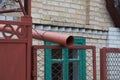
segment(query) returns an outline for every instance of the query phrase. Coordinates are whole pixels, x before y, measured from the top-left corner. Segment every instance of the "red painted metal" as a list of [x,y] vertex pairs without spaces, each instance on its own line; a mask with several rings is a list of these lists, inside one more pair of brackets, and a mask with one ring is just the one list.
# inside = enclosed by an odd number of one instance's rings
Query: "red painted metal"
[[[31,80],[31,52],[32,40],[31,42],[32,36],[31,34],[32,30],[32,26],[31,28],[32,24],[32,19],[29,17],[23,16],[25,17],[21,17],[21,21],[20,22],[4,21],[0,21],[0,24],[4,25],[3,28],[3,32],[2,30],[3,36],[5,38],[1,39],[0,40],[0,65],[1,63],[0,70],[0,80]],[[8,28],[12,31],[11,35],[6,35],[6,33],[5,29]],[[14,35],[16,35],[19,37],[15,39],[13,39],[13,37]],[[13,29],[13,25],[15,25],[17,30],[15,30]],[[21,31],[21,33],[18,32],[19,28]],[[30,22],[26,22],[26,20],[28,21]]]
[[80,50],[84,50],[91,49],[92,51],[92,55],[93,63],[92,61],[93,65],[93,80],[96,80],[96,50],[95,46],[70,46],[66,47],[60,46],[48,46],[42,45],[40,46],[33,46],[32,49],[33,54],[32,52],[33,58],[33,65],[34,63],[33,67],[33,71],[32,75],[33,75],[32,79],[35,80],[37,80],[37,50],[40,49],[61,49],[64,48],[73,49],[77,50],[76,49]]
[[[32,33],[33,38],[41,40],[48,41],[60,44],[66,46],[73,46],[74,40],[73,41],[73,36],[71,36],[67,34],[62,34],[55,32],[50,32],[38,30],[34,30],[33,28]],[[5,32],[3,34],[6,32],[10,32],[11,34],[16,33],[12,31],[18,31],[19,34],[25,34],[23,33],[27,31],[24,29],[20,30],[18,27],[14,26],[11,27],[12,26],[6,25],[0,25],[0,31],[1,31]],[[16,35],[19,37],[21,36]],[[7,26],[8,26],[10,27],[6,27]]]
[[100,80],[107,80],[106,75],[106,49],[104,48],[100,50]]
[[[5,10],[1,10],[0,13],[4,13],[15,12],[17,11],[18,12],[22,11],[24,15],[25,16],[21,16],[21,21],[4,21],[0,20],[0,25],[2,25],[2,33],[4,38],[0,38],[0,65],[1,63],[0,70],[0,80],[33,80],[31,79],[32,71],[32,62],[31,64],[32,58],[31,52],[32,42],[32,26],[31,9],[31,0],[24,0],[24,8],[21,0],[17,1],[19,2],[20,6],[20,8],[14,9]],[[8,35],[6,34],[6,30],[10,30],[10,34]],[[18,38],[13,38],[14,36],[15,34],[17,37]],[[16,27],[14,30],[14,26]]]
[[[111,69],[115,70],[117,68],[118,68],[119,64],[115,63],[115,60],[114,63],[111,61],[107,59],[107,53],[109,55],[110,54],[114,54],[112,55],[119,54],[120,54],[120,48],[102,48],[100,51],[100,77],[101,79],[99,80],[108,80],[107,78],[107,76],[111,76],[116,76],[116,75],[120,77],[119,72],[118,74],[114,73],[114,75],[113,75],[111,71],[111,75],[110,74],[108,75],[107,72],[110,71],[106,68],[109,67],[108,63],[107,62],[108,60],[109,64],[112,63],[115,65],[110,65],[111,66],[113,67]],[[112,58],[111,59],[113,58],[109,56],[108,58]],[[117,59],[115,56],[114,58],[117,60]],[[113,80],[114,79],[109,79],[109,80]],[[119,80],[118,77],[116,78]],[[118,67],[116,67],[116,66],[117,66]],[[115,78],[115,80],[116,80],[116,79]]]
[[19,8],[17,8],[15,9],[4,10],[0,10],[0,13],[4,13],[17,12],[21,12],[23,11]]
[[27,48],[26,50],[26,45],[23,43],[17,43],[17,46],[14,42],[12,43],[0,43],[0,65],[1,63],[0,68],[0,80],[26,80],[26,67],[27,65],[26,60],[26,55],[27,57],[26,52]]
[[37,49],[33,48],[32,49],[32,80],[37,80]]
[[27,14],[24,8],[21,0],[18,0],[18,2],[22,11],[24,15],[28,15]]

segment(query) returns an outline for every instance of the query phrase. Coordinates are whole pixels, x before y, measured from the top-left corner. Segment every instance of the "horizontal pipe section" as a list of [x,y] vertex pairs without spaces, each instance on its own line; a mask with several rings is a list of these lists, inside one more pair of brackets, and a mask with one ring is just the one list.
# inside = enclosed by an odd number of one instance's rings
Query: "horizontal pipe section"
[[[71,36],[67,34],[63,34],[55,32],[49,32],[40,30],[36,30],[32,29],[32,37],[39,40],[47,41],[57,43],[61,45],[68,46],[73,46],[74,42],[73,36]],[[9,28],[5,28],[4,31],[12,33],[11,32],[13,31]],[[4,26],[2,25],[0,25],[0,31],[3,31]],[[16,26],[12,26],[12,27],[15,31],[17,28]],[[19,32],[21,32],[20,29]]]
[[55,32],[50,32],[38,30],[32,30],[32,32],[33,38],[40,39],[38,40],[48,41],[60,44],[66,46],[72,46],[74,42],[73,40],[73,36],[70,36],[66,34],[62,34]]

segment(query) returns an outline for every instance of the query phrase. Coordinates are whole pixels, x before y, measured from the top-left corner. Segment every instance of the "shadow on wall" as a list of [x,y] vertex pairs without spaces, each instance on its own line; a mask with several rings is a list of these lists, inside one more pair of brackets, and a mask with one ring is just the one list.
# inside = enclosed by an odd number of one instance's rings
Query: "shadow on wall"
[[120,15],[118,11],[120,10],[120,3],[115,1],[120,1],[118,0],[105,0],[106,2],[106,7],[112,19],[114,24],[116,27],[120,27]]

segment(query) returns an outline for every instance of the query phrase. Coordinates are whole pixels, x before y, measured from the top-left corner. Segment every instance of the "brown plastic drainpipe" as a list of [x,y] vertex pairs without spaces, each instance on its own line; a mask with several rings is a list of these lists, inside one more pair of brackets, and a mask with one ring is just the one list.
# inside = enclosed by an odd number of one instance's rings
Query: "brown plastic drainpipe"
[[74,43],[73,36],[68,35],[66,34],[62,34],[55,32],[50,32],[38,30],[32,30],[32,32],[33,38],[40,39],[38,40],[48,41],[60,44],[66,46],[72,46]]
[[[57,43],[64,46],[73,46],[74,42],[73,36],[71,36],[67,34],[63,34],[55,32],[49,32],[40,30],[36,30],[32,29],[32,34],[33,38],[40,40],[52,42]],[[9,28],[5,28],[4,31],[8,32],[12,32],[13,31]],[[3,31],[3,25],[0,25],[0,31]],[[14,26],[12,26],[15,31],[16,29],[16,27]],[[20,32],[20,31],[19,30],[19,32]]]

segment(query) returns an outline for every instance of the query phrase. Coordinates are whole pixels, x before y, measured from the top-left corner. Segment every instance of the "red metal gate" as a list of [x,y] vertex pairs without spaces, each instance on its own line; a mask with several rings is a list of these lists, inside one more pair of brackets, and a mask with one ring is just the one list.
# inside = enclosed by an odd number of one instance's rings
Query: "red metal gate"
[[[31,27],[32,24],[31,19],[30,17],[22,17],[20,22],[6,21],[0,21],[0,26],[4,27],[1,30],[0,47],[0,80],[31,80],[31,39],[32,41],[31,30],[32,30]],[[13,32],[9,33],[8,33],[4,30],[9,29]],[[13,26],[16,28],[15,30],[13,27]],[[29,22],[26,22],[27,21]]]
[[[33,69],[32,72],[33,70],[33,75],[32,79],[34,80],[38,80],[37,79],[38,76],[43,77],[39,74],[37,74],[38,72],[37,68],[38,70],[37,61],[38,63],[37,59],[38,51],[39,49],[39,54],[45,54],[45,51],[43,50],[48,49],[52,49],[50,50],[55,49],[53,50],[58,49],[63,49],[64,48],[76,50],[85,50],[86,52],[86,68],[87,66],[86,71],[86,79],[89,80],[96,80],[96,51],[94,46],[79,46],[67,47],[53,46],[33,46],[32,51],[33,49],[33,54],[32,52],[33,58],[33,67],[32,65]],[[43,65],[41,61],[41,63],[44,67],[44,63]],[[63,75],[62,73],[61,77]],[[58,53],[57,54],[58,56]]]
[[100,51],[100,67],[101,71],[100,69],[101,73],[101,79],[99,80],[119,80],[120,78],[120,49],[118,48],[102,48]]

